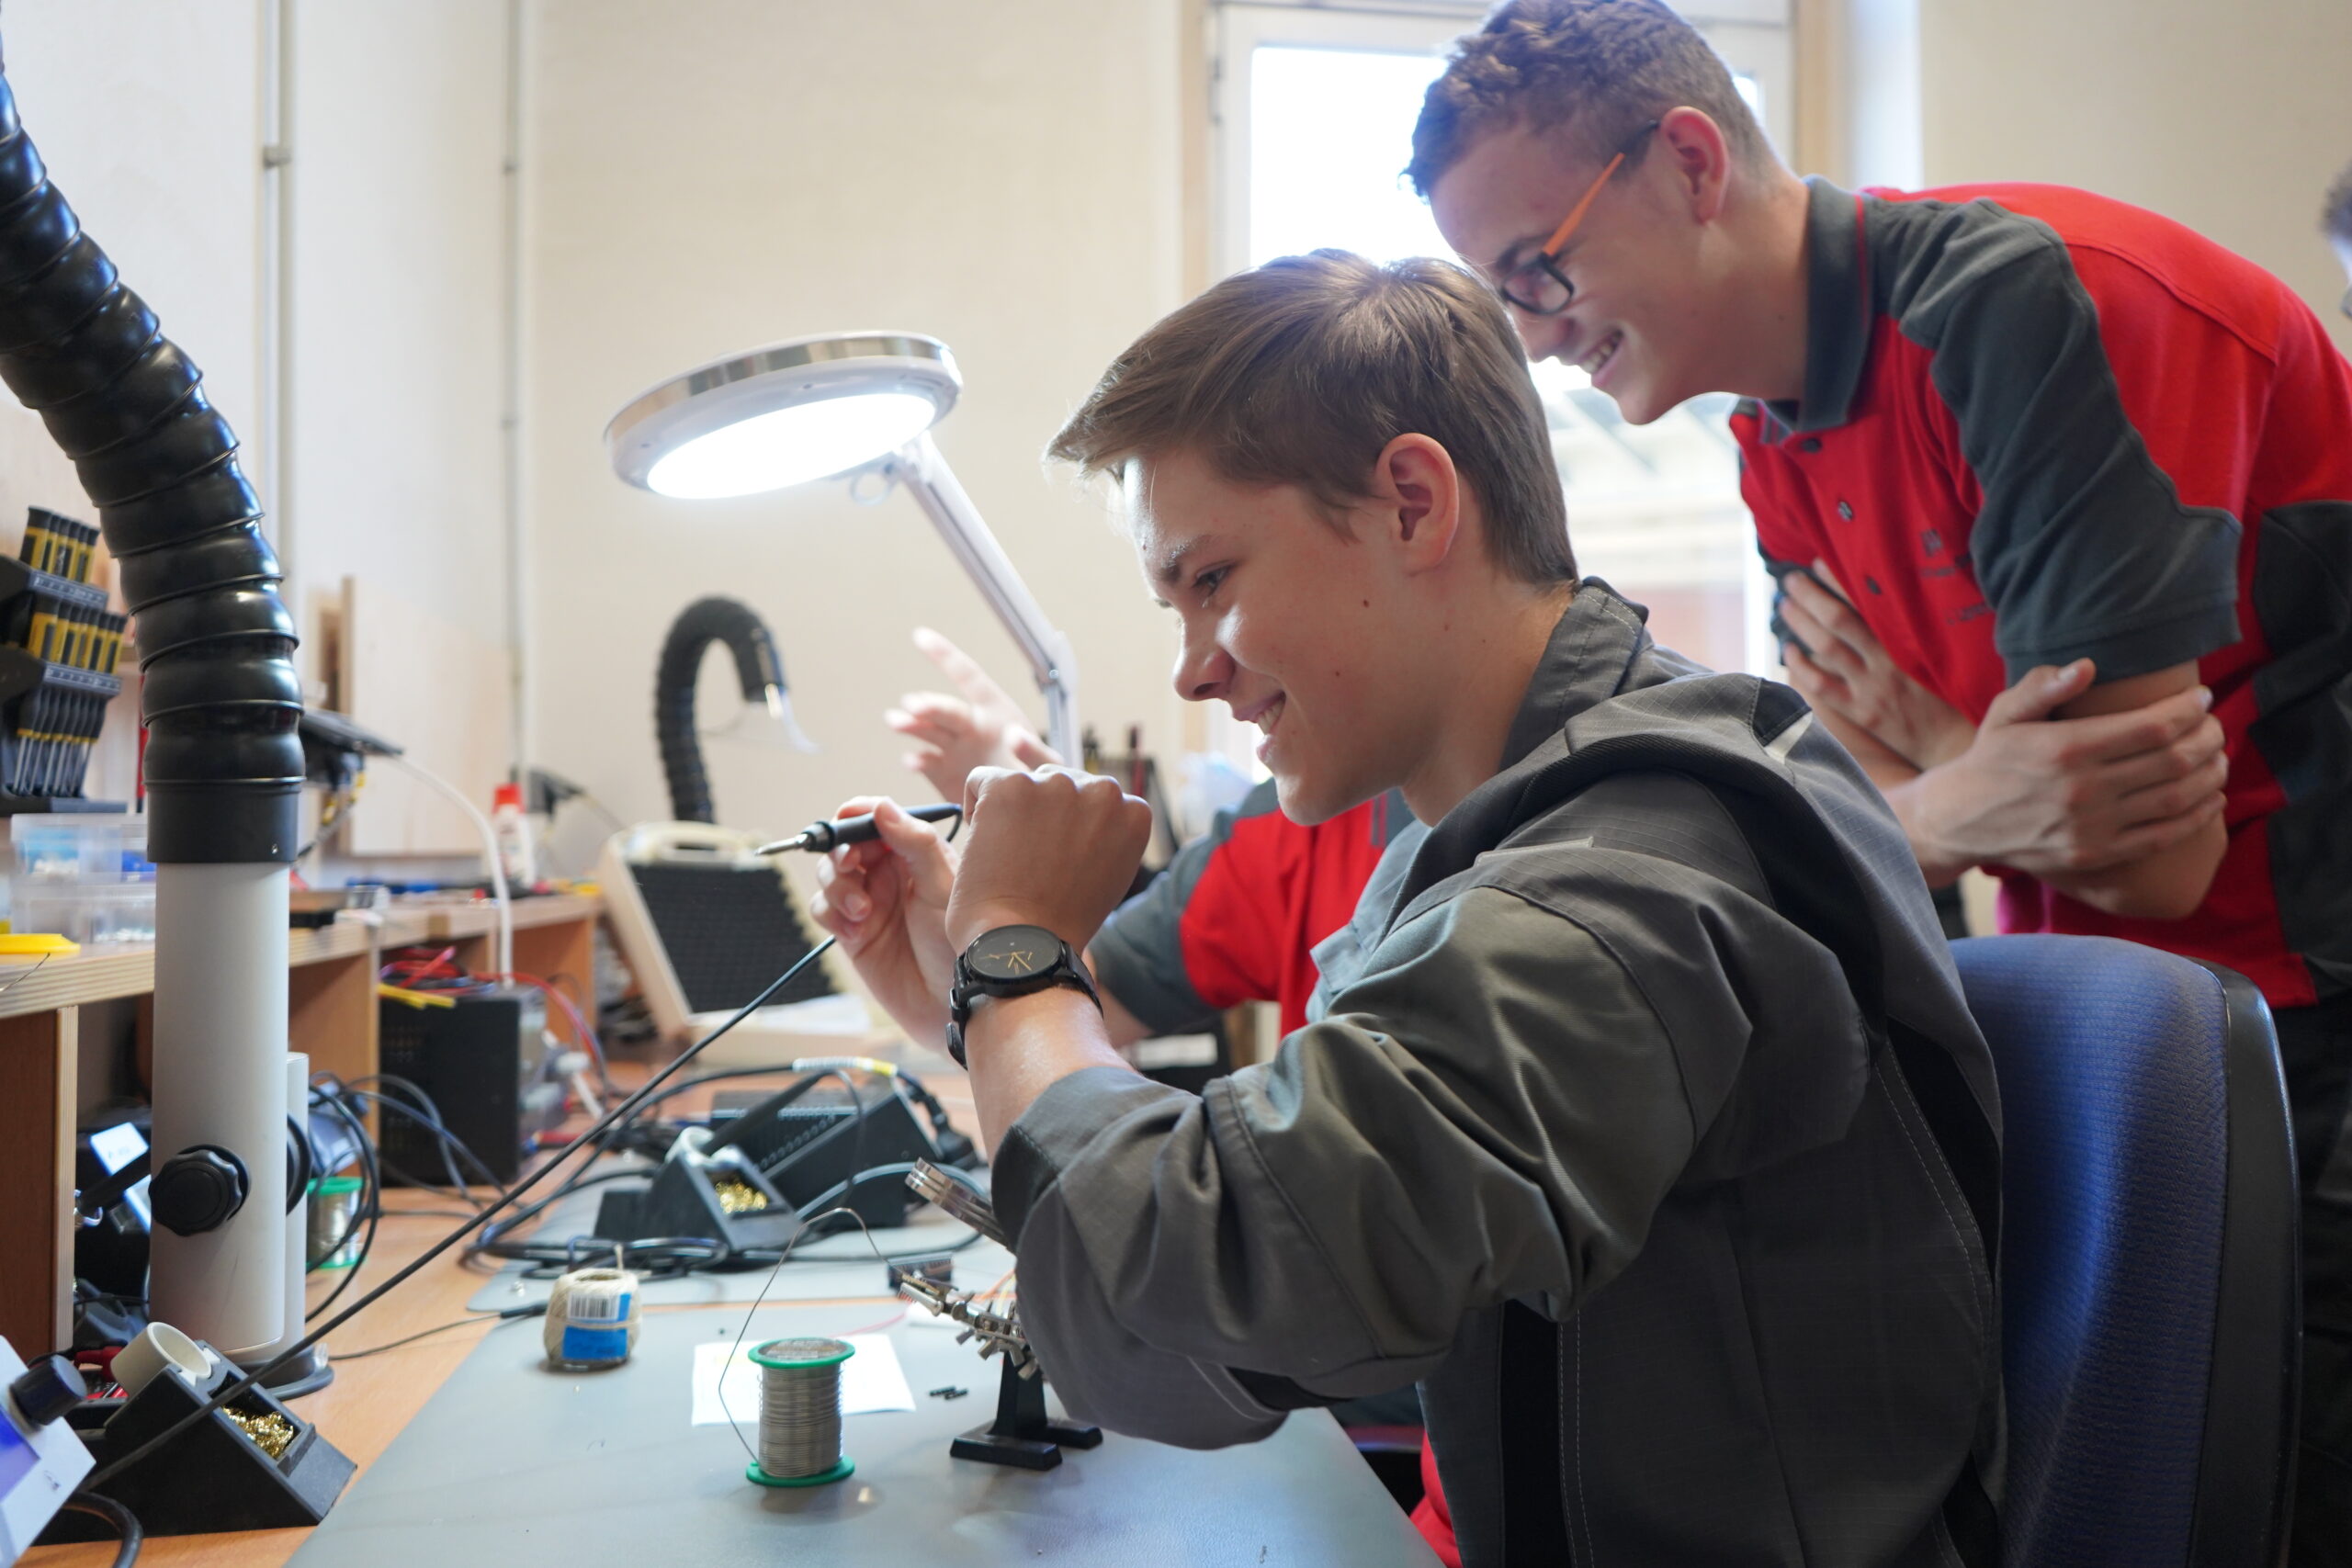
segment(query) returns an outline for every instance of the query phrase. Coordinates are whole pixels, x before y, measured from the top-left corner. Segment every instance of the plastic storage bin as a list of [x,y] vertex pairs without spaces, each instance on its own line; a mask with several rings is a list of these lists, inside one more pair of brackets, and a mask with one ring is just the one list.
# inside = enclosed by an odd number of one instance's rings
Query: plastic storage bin
[[9,889],[8,924],[15,932],[55,932],[81,943],[153,942],[154,931],[154,867],[146,859],[146,821],[143,816],[66,814],[19,814],[9,818],[15,864]]
[[20,878],[57,878],[94,883],[152,882],[155,872],[146,857],[147,822],[143,815],[75,814],[17,814],[9,818],[16,874]]

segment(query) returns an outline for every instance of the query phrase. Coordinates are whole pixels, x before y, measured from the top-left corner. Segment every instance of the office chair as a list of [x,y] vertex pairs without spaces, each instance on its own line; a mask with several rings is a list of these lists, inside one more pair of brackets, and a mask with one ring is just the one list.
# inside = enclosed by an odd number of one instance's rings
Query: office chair
[[2233,972],[2109,938],[2030,935],[1962,940],[1951,944],[1967,998],[1996,1059],[2004,1118],[2002,1312],[2009,1438],[2002,1520],[2004,1561],[2013,1568],[2267,1568],[2282,1560],[2291,1495],[2301,1357],[2296,1176],[2285,1095],[2268,1010],[2251,983]]

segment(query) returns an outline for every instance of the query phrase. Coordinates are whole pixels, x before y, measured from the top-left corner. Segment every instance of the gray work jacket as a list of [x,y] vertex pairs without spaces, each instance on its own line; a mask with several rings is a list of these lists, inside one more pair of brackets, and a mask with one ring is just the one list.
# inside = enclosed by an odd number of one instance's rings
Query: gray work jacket
[[1277,1057],[1188,1094],[1104,1067],[1056,1082],[1008,1132],[992,1178],[997,1210],[1016,1239],[1023,1320],[1070,1412],[1116,1430],[1192,1447],[1261,1438],[1295,1408],[1419,1384],[1464,1563],[1917,1565],[1984,1562],[2000,1467],[1996,1328],[1997,1113],[1989,1055],[1967,1012],[1924,885],[1896,824],[1857,765],[1784,686],[1705,671],[1649,641],[1637,609],[1588,579],[1558,624],[1496,774],[1431,829],[1394,845],[1354,925],[1326,947],[1329,1010],[1283,1041]]

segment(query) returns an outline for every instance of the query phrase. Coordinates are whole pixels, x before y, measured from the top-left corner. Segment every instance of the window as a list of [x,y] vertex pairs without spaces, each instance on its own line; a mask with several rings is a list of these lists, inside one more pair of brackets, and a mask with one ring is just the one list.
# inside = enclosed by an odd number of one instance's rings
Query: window
[[[1449,41],[1478,22],[1486,4],[1280,4],[1268,0],[1227,0],[1219,5],[1213,108],[1217,141],[1216,259],[1222,272],[1322,245],[1351,249],[1382,260],[1412,254],[1449,254],[1423,203],[1401,179],[1414,120]],[[1751,521],[1738,495],[1736,454],[1724,422],[1732,399],[1702,397],[1645,427],[1628,426],[1579,369],[1550,363],[1534,367],[1567,497],[1571,536],[1581,566],[1648,606],[1657,639],[1716,668],[1769,671],[1779,662],[1766,626],[1770,589],[1757,559]],[[1685,11],[1731,66],[1739,87],[1778,146],[1792,136],[1791,0],[1711,0]]]

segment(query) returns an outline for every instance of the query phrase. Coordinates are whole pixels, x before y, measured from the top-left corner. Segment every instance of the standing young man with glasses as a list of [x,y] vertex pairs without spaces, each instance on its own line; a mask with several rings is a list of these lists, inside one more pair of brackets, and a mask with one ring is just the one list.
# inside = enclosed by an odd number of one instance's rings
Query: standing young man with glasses
[[2273,276],[2165,219],[2074,189],[2025,185],[1856,195],[1788,172],[1704,40],[1657,0],[1511,0],[1464,40],[1425,102],[1409,172],[1451,243],[1506,294],[1531,355],[1582,367],[1636,424],[1706,390],[1745,395],[1733,422],[1763,552],[1783,581],[1792,678],[1886,792],[1931,883],[1982,865],[2003,880],[2003,929],[2112,934],[2227,964],[2253,977],[2274,1007],[2295,1109],[2305,1194],[2307,1371],[2296,1562],[2352,1562],[2352,1147],[2343,1135],[2352,1051],[2352,375],[2310,310]]

